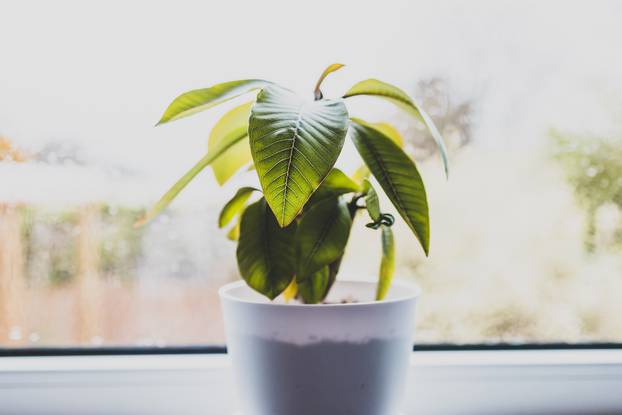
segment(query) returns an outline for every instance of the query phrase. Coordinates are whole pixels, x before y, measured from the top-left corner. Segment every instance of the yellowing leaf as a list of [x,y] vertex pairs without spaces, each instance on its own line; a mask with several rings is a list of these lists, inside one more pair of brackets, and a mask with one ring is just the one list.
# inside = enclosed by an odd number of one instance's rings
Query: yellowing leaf
[[371,126],[385,134],[385,135],[391,139],[399,146],[403,148],[404,142],[402,137],[400,133],[391,125],[383,122],[377,123],[369,123]]
[[395,250],[393,233],[390,227],[386,226],[382,226],[381,229],[382,233],[381,237],[382,243],[382,256],[376,295],[376,300],[382,300],[386,295],[390,287],[393,277],[395,265]]
[[217,182],[222,185],[236,172],[242,167],[250,162],[252,159],[248,142],[245,138],[248,134],[248,125],[250,114],[254,101],[252,101],[236,107],[224,114],[211,130],[208,142],[208,152],[218,146],[224,141],[231,137],[242,137],[237,143],[232,146],[220,157],[212,163],[212,168]]
[[286,303],[287,302],[288,302],[297,296],[298,289],[295,277],[288,286],[283,292],[283,297]]
[[353,181],[354,181],[362,185],[364,181],[364,179],[368,178],[370,174],[369,168],[364,164],[360,166],[359,166],[353,174],[352,177]]
[[345,66],[345,65],[339,63],[335,63],[328,66],[323,72],[318,80],[314,91],[315,99],[318,100],[322,98],[322,94],[320,88],[323,81],[329,74],[338,70]]
[[232,241],[236,241],[239,239],[240,231],[240,220],[241,216],[239,214],[238,219],[234,225],[230,228],[226,235],[227,239],[228,239]]

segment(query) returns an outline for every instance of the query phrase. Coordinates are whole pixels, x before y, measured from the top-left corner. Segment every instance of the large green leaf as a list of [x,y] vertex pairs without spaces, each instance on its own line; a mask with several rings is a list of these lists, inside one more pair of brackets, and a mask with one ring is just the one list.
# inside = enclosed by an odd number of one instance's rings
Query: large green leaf
[[210,133],[208,143],[208,152],[219,146],[222,142],[236,138],[240,140],[233,145],[220,157],[212,163],[212,168],[217,182],[222,185],[237,171],[243,166],[249,163],[252,159],[248,142],[244,139],[248,134],[248,123],[252,106],[255,102],[252,101],[236,107],[224,114],[222,118],[215,124]]
[[317,82],[314,91],[314,96],[316,100],[322,99],[323,95],[320,89],[321,85],[324,80],[329,74],[338,70],[345,66],[345,65],[338,63],[334,64],[332,64],[327,67],[323,72]]
[[344,201],[336,197],[321,200],[304,213],[299,223],[296,239],[298,263],[296,277],[299,284],[323,267],[336,261],[342,256],[349,237],[352,221],[347,205]]
[[329,266],[324,266],[303,281],[297,283],[298,293],[305,303],[310,304],[320,303],[325,297],[329,288],[329,281],[330,275]]
[[382,300],[386,295],[390,287],[393,277],[395,265],[395,250],[393,233],[390,227],[383,225],[381,228],[382,256],[376,295],[376,300]]
[[239,240],[237,250],[237,260],[240,273],[249,286],[271,299],[277,297],[290,283],[294,275],[296,266],[296,249],[295,245],[296,231],[296,224],[294,223],[284,228],[280,227],[264,198],[246,207],[241,219]]
[[429,115],[407,94],[396,86],[374,79],[367,79],[356,84],[345,93],[344,98],[362,95],[377,96],[388,100],[413,115],[427,127],[438,147],[446,175],[448,176],[449,172],[447,153],[443,138]]
[[342,100],[304,101],[288,90],[275,86],[269,86],[261,91],[252,110],[249,126],[250,147],[254,162],[265,197],[281,226],[286,226],[294,220],[310,197],[330,171],[342,149],[348,126],[347,110]]
[[173,100],[173,101],[167,108],[157,125],[163,124],[177,119],[185,117],[210,108],[224,102],[246,93],[263,88],[271,83],[267,81],[255,79],[219,83],[208,88],[193,90],[182,94]]
[[218,225],[221,229],[228,224],[232,219],[242,211],[251,195],[251,194],[258,189],[251,187],[241,187],[236,193],[225,205],[221,211],[219,217]]
[[170,188],[160,199],[135,225],[135,227],[141,226],[148,222],[154,218],[171,203],[174,198],[182,191],[195,176],[243,138],[238,135],[229,135],[220,141],[219,145],[215,147],[210,151]]
[[399,213],[416,235],[427,255],[429,251],[429,216],[427,198],[423,181],[413,161],[389,138],[382,133],[363,121],[353,118],[350,130],[350,135],[360,155]]

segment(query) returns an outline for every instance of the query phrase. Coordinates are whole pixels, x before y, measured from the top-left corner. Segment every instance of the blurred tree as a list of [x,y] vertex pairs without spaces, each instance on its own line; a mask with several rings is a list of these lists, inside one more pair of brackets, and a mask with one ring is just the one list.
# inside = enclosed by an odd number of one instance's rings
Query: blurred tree
[[[597,233],[597,214],[600,208],[609,205],[616,205],[618,212],[622,210],[622,137],[614,137],[608,138],[596,136],[566,134],[552,129],[550,135],[554,145],[554,156],[562,165],[567,179],[572,187],[579,202],[586,212],[586,228],[585,243],[586,249],[590,252],[595,250]],[[622,230],[618,221],[617,229],[611,230],[616,234],[617,244],[622,243]]]
[[26,254],[27,276],[34,282],[58,286],[71,283],[77,272],[77,245],[76,236],[79,232],[78,221],[78,215],[75,209],[66,209],[54,212],[31,206],[25,211],[25,226],[28,237],[24,239],[27,245]]
[[100,242],[100,270],[103,276],[120,279],[126,279],[135,277],[137,267],[143,251],[142,240],[144,232],[143,228],[136,229],[132,226],[144,213],[143,209],[130,208],[107,205],[103,205],[100,214],[102,224]]
[[[451,88],[447,81],[441,78],[431,78],[419,82],[415,91],[414,95],[432,118],[444,138],[449,151],[454,151],[471,143],[473,139],[472,131],[473,101],[469,100],[456,101],[452,99]],[[419,160],[428,158],[438,152],[435,143],[423,123],[417,123],[413,126],[410,122],[404,136],[408,150]]]
[[41,150],[37,152],[36,157],[38,160],[48,164],[65,164],[86,165],[87,163],[84,154],[83,148],[79,145],[70,141],[63,141],[55,140],[57,141],[48,142]]

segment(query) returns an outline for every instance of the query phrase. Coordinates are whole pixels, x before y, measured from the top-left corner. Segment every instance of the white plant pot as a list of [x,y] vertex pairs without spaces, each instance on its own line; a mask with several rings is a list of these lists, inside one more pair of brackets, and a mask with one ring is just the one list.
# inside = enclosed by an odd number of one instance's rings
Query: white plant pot
[[282,300],[269,301],[240,281],[226,285],[219,292],[223,308],[228,350],[232,359],[243,415],[394,415],[398,413],[414,337],[415,302],[418,292],[417,287],[401,282],[394,282],[385,300],[378,302],[374,301],[376,286],[375,282],[352,281],[336,281],[327,298],[328,302],[338,302],[346,298],[358,299],[357,303],[307,305],[296,303],[285,304]]

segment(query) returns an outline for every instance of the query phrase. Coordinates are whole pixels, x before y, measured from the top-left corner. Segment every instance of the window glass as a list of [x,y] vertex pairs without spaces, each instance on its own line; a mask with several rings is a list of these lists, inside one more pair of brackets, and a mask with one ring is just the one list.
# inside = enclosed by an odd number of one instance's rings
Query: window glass
[[[0,42],[0,347],[224,344],[217,288],[238,278],[234,245],[217,226],[219,210],[241,184],[256,183],[255,172],[244,169],[221,188],[208,169],[197,177],[163,215],[144,228],[132,226],[180,175],[205,154],[210,126],[239,100],[174,124],[152,128],[171,99],[183,91],[228,80],[258,77],[273,80],[310,97],[315,81],[326,65],[341,61],[348,66],[325,80],[324,95],[337,97],[358,80],[374,77],[399,85],[426,108],[447,140],[451,162],[450,180],[445,180],[434,143],[422,127],[390,105],[358,98],[352,103],[357,116],[391,122],[401,133],[426,182],[431,212],[431,251],[427,259],[408,229],[398,220],[395,226],[397,250],[396,275],[419,284],[424,291],[418,306],[418,343],[571,342],[622,341],[622,56],[620,52],[622,5],[615,1],[588,2],[404,1],[306,2],[293,8],[285,1],[195,3],[191,4],[40,2],[35,6],[16,1],[3,7]],[[340,276],[374,278],[380,265],[379,235],[365,227],[364,217],[354,227]],[[348,144],[339,163],[348,173],[356,169],[354,149]]]

